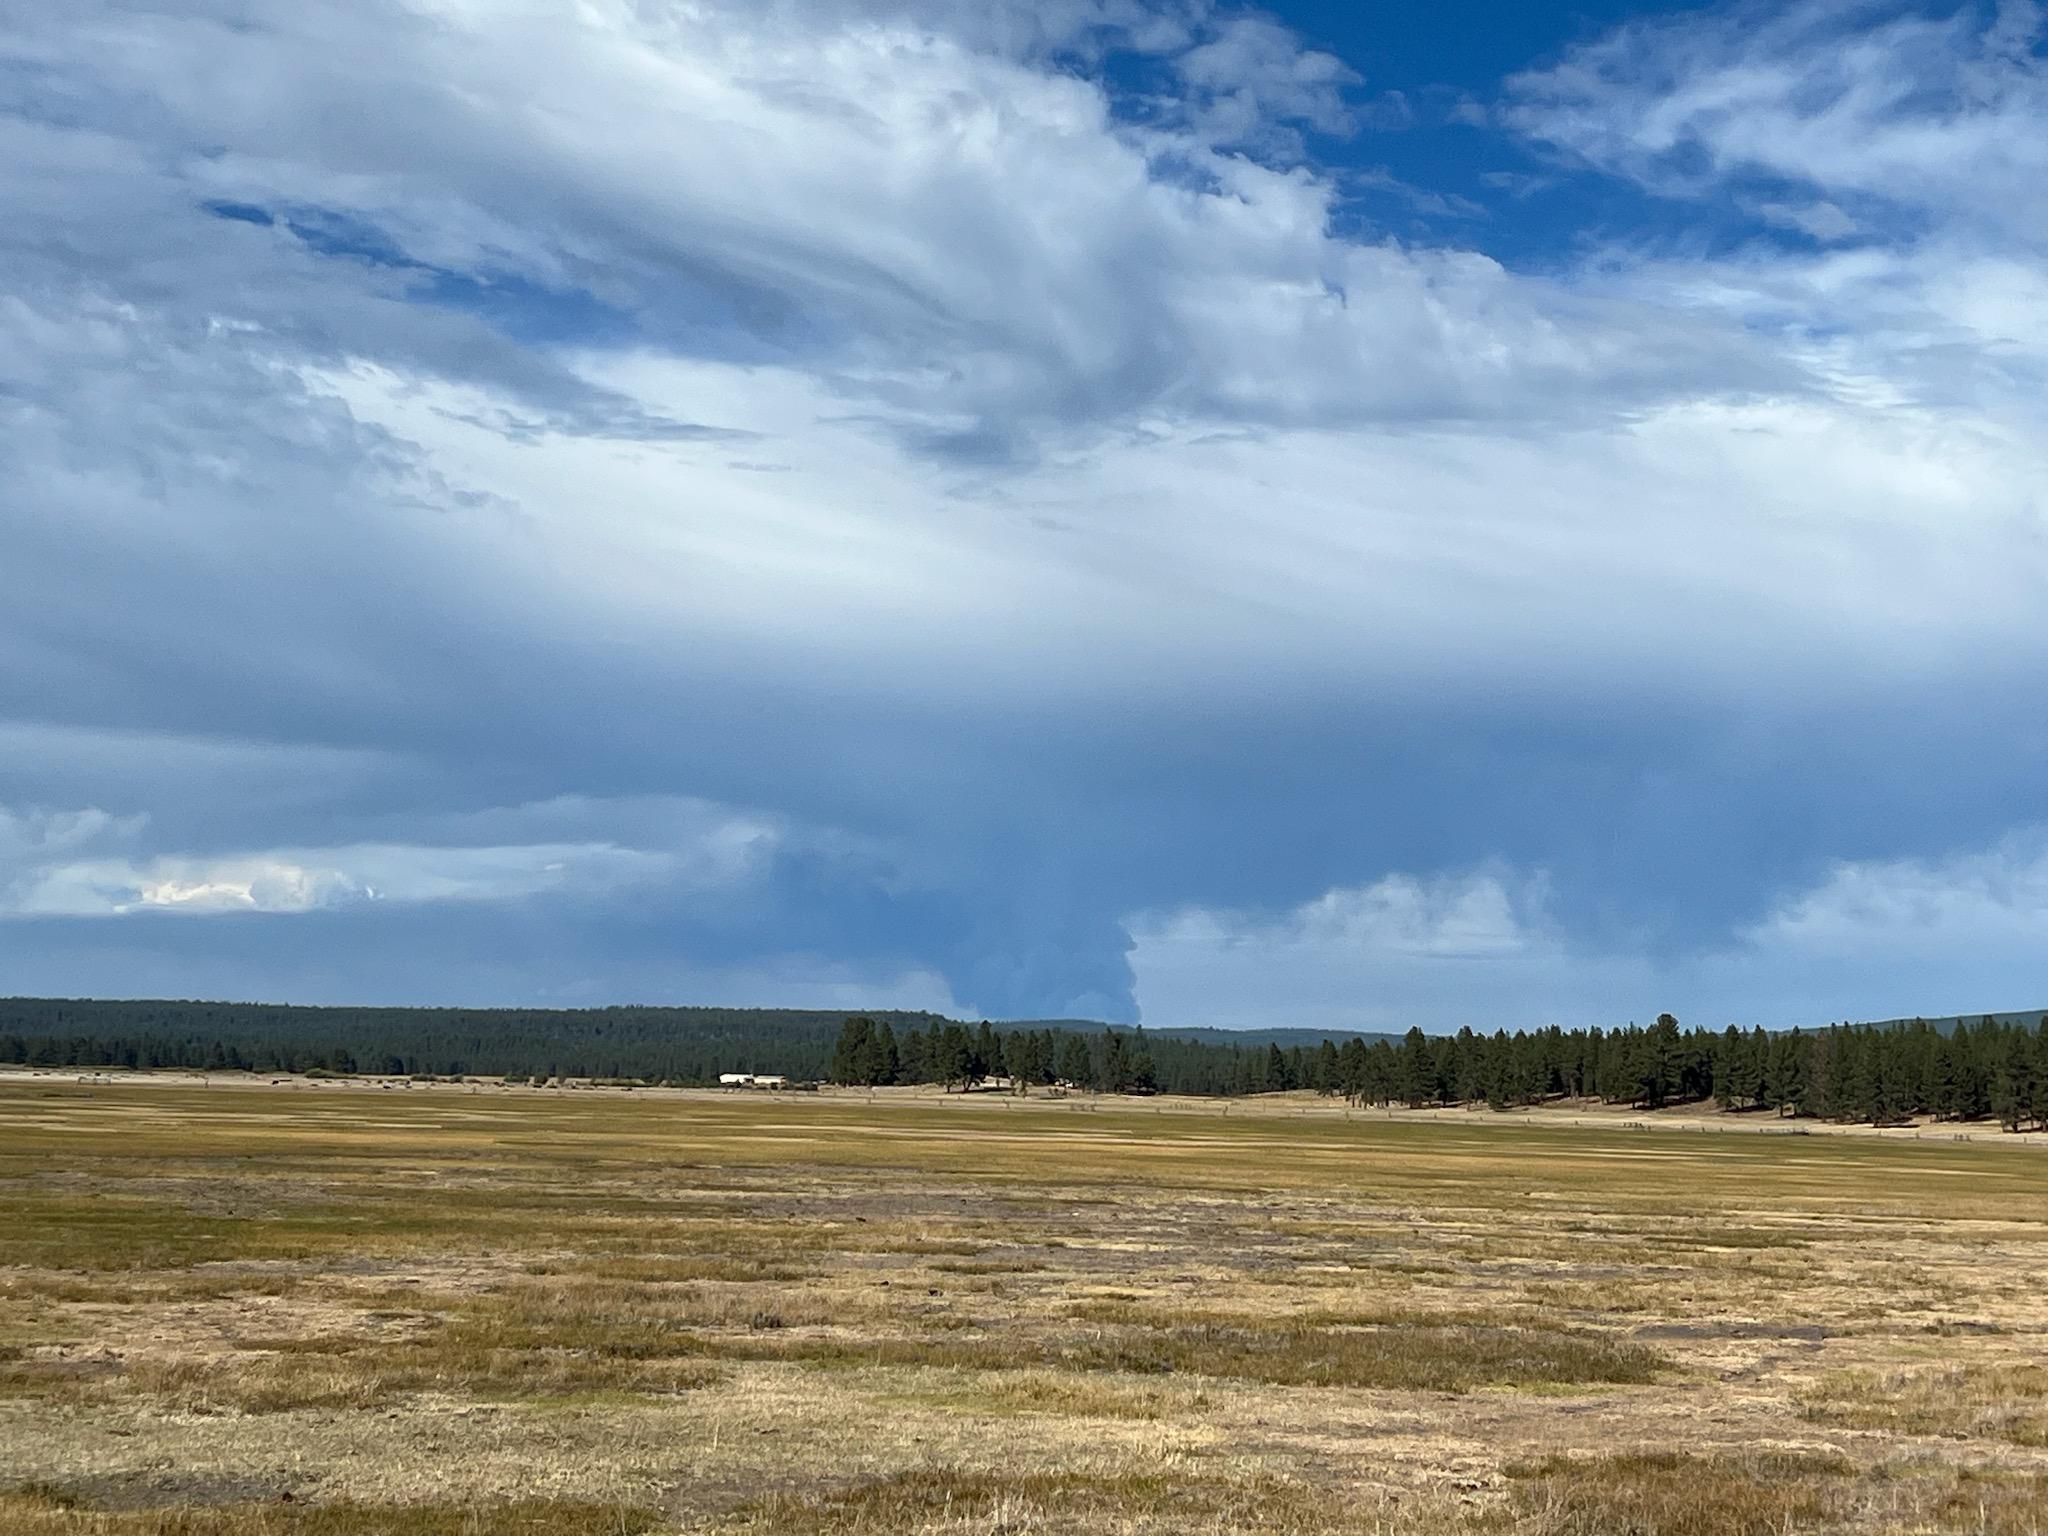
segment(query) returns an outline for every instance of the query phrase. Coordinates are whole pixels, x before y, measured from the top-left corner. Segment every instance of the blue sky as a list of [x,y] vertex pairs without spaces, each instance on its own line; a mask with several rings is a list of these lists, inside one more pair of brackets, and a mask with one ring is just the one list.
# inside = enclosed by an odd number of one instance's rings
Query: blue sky
[[2048,735],[2039,724],[2048,564],[2048,51],[2039,7],[1236,7],[1189,0],[786,0],[738,7],[407,0],[0,4],[0,991],[429,1003],[700,1001],[1339,1029],[1609,1023],[1652,1015],[1776,1024],[2048,1003]]

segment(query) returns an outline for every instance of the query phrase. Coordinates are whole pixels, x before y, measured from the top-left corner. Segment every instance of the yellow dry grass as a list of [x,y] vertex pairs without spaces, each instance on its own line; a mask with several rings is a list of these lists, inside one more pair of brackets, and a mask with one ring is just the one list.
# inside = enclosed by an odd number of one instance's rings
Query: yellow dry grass
[[1227,1532],[1719,1536],[1788,1531],[2037,1532],[2048,1526],[2048,1305],[2033,1282],[2048,1246],[2048,1159],[1999,1147],[1849,1138],[1655,1136],[1554,1125],[1348,1117],[1294,1105],[940,1102],[927,1097],[421,1093],[66,1083],[0,1078],[0,1530],[36,1536],[415,1536],[428,1532]]

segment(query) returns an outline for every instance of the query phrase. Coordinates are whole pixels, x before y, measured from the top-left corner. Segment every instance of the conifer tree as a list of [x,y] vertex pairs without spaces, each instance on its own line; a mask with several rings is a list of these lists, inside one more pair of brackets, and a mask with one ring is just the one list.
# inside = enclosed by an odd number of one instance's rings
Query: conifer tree
[[1434,1062],[1428,1039],[1419,1027],[1411,1027],[1404,1036],[1400,1067],[1400,1095],[1411,1107],[1420,1108],[1436,1094]]
[[1059,1049],[1058,1074],[1060,1080],[1076,1087],[1087,1087],[1092,1080],[1093,1072],[1091,1057],[1085,1040],[1078,1034],[1068,1033],[1062,1035]]

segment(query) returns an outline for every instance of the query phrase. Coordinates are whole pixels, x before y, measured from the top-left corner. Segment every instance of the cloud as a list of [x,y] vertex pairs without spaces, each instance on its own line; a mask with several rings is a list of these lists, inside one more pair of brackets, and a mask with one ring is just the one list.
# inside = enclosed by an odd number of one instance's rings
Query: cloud
[[1241,1026],[1266,1018],[1337,1031],[1402,1031],[1417,1022],[1431,1028],[1548,1022],[1575,1002],[1558,994],[1581,980],[1553,925],[1544,876],[1493,868],[1426,878],[1394,872],[1363,886],[1337,887],[1277,914],[1192,908],[1134,915],[1131,920],[1139,997],[1147,1017],[1165,1016],[1184,1023]]
[[1800,231],[1818,242],[1831,244],[1849,239],[1861,230],[1861,224],[1832,202],[1821,200],[1806,205],[1766,202],[1757,205],[1756,211],[1768,224]]
[[[103,990],[95,956],[120,953],[126,991],[175,989],[182,995],[281,995],[342,1001],[374,995],[389,1001],[589,1003],[662,998],[788,1006],[934,1007],[957,1013],[1018,1011],[976,1006],[975,999],[1054,1000],[1063,1014],[1129,1017],[1129,977],[1120,930],[1101,935],[1043,891],[1011,889],[1012,907],[941,888],[879,840],[675,796],[569,797],[485,808],[369,810],[357,828],[401,827],[411,838],[200,852],[166,847],[150,816],[0,808],[0,948],[19,984],[67,994]],[[378,955],[374,976],[360,968],[363,951]]]
[[1818,884],[1789,898],[1743,935],[1748,944],[1809,956],[1849,959],[1916,957],[1930,960],[1976,952],[2037,955],[2048,940],[2048,834],[2032,829],[2011,835],[1993,848],[1937,858],[1837,862]]
[[2038,1001],[2039,956],[2048,937],[2048,832],[2027,827],[1986,848],[1927,858],[1838,861],[1715,941],[1661,954],[1638,945],[1604,946],[1573,937],[1556,919],[1548,876],[1498,868],[1429,879],[1392,873],[1367,886],[1339,888],[1279,913],[1185,909],[1133,918],[1140,1001],[1181,1021],[1230,1025],[1274,1017],[1335,1032],[1619,1023],[1671,1009],[1692,1023],[1812,1027],[1829,1020],[2004,1010]]
[[[608,841],[426,844],[365,843],[205,855],[126,852],[146,834],[148,817],[114,818],[96,809],[61,812],[0,810],[0,918],[119,917],[149,912],[301,914],[358,902],[418,903],[501,902],[544,896],[587,898],[637,887],[661,887],[672,901],[681,892],[726,894],[763,874],[777,847],[774,826],[686,802],[635,811],[643,830],[662,833],[657,847],[625,847]],[[619,822],[619,808],[569,801],[414,821],[415,831],[477,834]]]
[[[2025,720],[2037,693],[2048,332],[2024,175],[2037,106],[2021,11],[1995,29],[1807,10],[1764,29],[1717,12],[1616,34],[1517,86],[1511,119],[1555,147],[1546,187],[1593,165],[1657,190],[1654,238],[1587,242],[1533,272],[1466,245],[1390,242],[1345,197],[1373,174],[1330,158],[1356,116],[1352,73],[1263,16],[1208,5],[499,7],[379,0],[362,6],[84,4],[34,12],[0,39],[0,538],[0,803],[108,808],[1,825],[10,971],[60,986],[139,985],[522,1000],[760,985],[760,1001],[908,992],[991,1013],[1187,1017],[1332,1007],[1315,967],[1376,956],[1404,1014],[1476,976],[1473,1008],[1607,1008],[1744,930],[1832,860],[1885,862],[1995,841],[2048,748],[1957,754],[1985,720]],[[1269,990],[1170,986],[1161,955],[1214,952]],[[1694,228],[1731,208],[1756,226],[1732,246]],[[1814,66],[1815,95],[1762,55],[1765,41]],[[1913,170],[1912,155],[1985,178],[1980,193]]]
[[1517,892],[1497,873],[1424,880],[1405,874],[1391,874],[1366,887],[1335,888],[1271,921],[1196,910],[1135,919],[1142,942],[1181,942],[1229,936],[1232,942],[1251,939],[1280,945],[1339,949],[1363,956],[1455,960],[1523,954],[1535,942],[1528,925],[1542,906],[1541,887]]
[[[1291,121],[1340,128],[1343,67],[1264,18],[1238,15],[1192,26],[1171,58],[1182,111],[1129,126],[1101,84],[897,19],[716,8],[646,19],[622,7],[484,13],[388,3],[343,11],[259,6],[239,17],[92,6],[26,29],[11,45],[28,85],[11,129],[9,198],[38,230],[15,262],[54,284],[57,248],[92,252],[81,277],[132,300],[140,290],[207,313],[256,352],[353,358],[506,388],[570,428],[643,437],[668,422],[565,372],[558,343],[591,340],[763,363],[799,360],[858,410],[935,449],[1012,454],[1152,411],[1260,422],[1539,418],[1686,391],[1790,385],[1738,332],[1640,312],[1506,272],[1482,255],[1336,237],[1332,180],[1243,152]],[[685,435],[728,426],[716,420],[673,423]]]
[[1887,6],[1810,0],[1786,8],[1738,6],[1630,23],[1595,42],[1575,48],[1554,68],[1514,80],[1513,123],[1603,168],[1682,196],[1713,179],[1768,179],[1856,196],[1920,218],[1938,215],[1951,230],[1958,219],[2003,237],[2039,241],[2048,231],[2048,150],[2038,129],[2048,113],[2048,72],[2042,65],[2043,10],[2027,0],[1929,15]]
[[1809,883],[1781,894],[1756,920],[1740,926],[1723,952],[1711,958],[1708,977],[1725,992],[1750,999],[1750,1009],[1783,1011],[1786,997],[1808,999],[1809,1018],[1927,1016],[2040,1006],[2040,957],[2048,937],[2048,829],[2026,824],[1982,847],[1966,846],[1929,855],[1832,860]]
[[34,860],[63,857],[71,851],[106,840],[131,838],[146,825],[146,816],[118,818],[94,807],[68,811],[37,808],[11,808],[0,804],[0,867]]
[[1298,140],[1285,136],[1284,126],[1299,122],[1327,134],[1349,134],[1356,124],[1343,94],[1361,78],[1340,60],[1327,53],[1304,50],[1295,34],[1268,16],[1240,14],[1222,20],[1212,36],[1183,52],[1176,61],[1177,74],[1194,92],[1190,115],[1202,138],[1213,144],[1271,147],[1298,152]]
[[2048,69],[2043,62],[2044,11],[2026,0],[1930,15],[1887,6],[1812,1],[1785,8],[1728,7],[1633,23],[1568,52],[1557,66],[1512,80],[1508,121],[1567,157],[1636,183],[1681,207],[1732,199],[1769,228],[1792,230],[1829,249],[1785,251],[1762,238],[1713,260],[1666,238],[1614,259],[1633,292],[1722,312],[1782,335],[1828,392],[1849,405],[1953,408],[2000,431],[2037,432],[2048,351],[2032,300],[2048,225]]

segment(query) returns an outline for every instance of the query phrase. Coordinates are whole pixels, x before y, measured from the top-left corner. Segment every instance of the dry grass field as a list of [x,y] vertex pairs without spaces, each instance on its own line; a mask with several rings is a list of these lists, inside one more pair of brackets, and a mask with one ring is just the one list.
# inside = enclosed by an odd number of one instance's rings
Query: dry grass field
[[758,1097],[85,1084],[0,1078],[0,1531],[32,1536],[324,1536],[443,1533],[1372,1532],[1742,1536],[1795,1531],[2040,1533],[2048,1525],[2048,1159],[2037,1150],[1932,1141],[1685,1135],[1302,1113],[1290,1106]]

